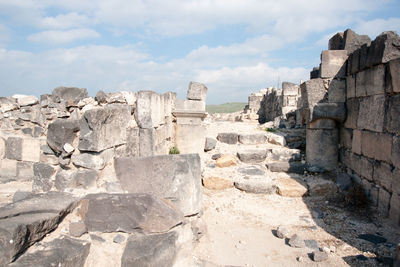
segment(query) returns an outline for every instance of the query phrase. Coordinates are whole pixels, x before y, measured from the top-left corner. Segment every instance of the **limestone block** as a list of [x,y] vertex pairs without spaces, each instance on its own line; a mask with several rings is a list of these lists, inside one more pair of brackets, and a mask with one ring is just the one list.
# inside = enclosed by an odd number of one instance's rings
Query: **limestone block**
[[34,175],[32,190],[35,192],[41,191],[46,192],[50,191],[53,185],[53,180],[52,182],[51,178],[55,171],[54,167],[50,165],[42,163],[34,163],[33,167]]
[[0,160],[3,159],[4,159],[6,152],[6,140],[4,138],[0,137]]
[[6,146],[5,157],[8,159],[21,160],[22,158],[22,152],[23,142],[23,138],[19,137],[8,137],[6,141]]
[[56,87],[52,92],[52,96],[64,100],[64,101],[76,104],[81,100],[88,97],[88,93],[86,89],[85,88],[67,87]]
[[337,33],[329,39],[328,45],[328,49],[331,50],[343,50],[344,48],[344,34],[343,32],[339,32]]
[[135,114],[137,122],[140,128],[148,129],[153,127],[157,127],[159,125],[164,123],[164,107],[161,107],[160,95],[159,95],[152,91],[139,91],[138,96],[136,110]]
[[335,129],[336,127],[336,123],[334,120],[330,119],[318,119],[311,122],[307,125],[307,128],[314,129]]
[[338,190],[338,189],[337,185],[333,181],[326,179],[323,177],[316,176],[311,179],[307,179],[308,191],[310,196],[322,196],[326,197],[335,195]]
[[115,169],[118,180],[121,182],[122,189],[132,193],[149,193],[155,196],[164,198],[169,200],[186,216],[195,214],[200,211],[202,198],[200,157],[196,154],[180,154],[178,155],[166,155],[149,157],[131,158],[123,158],[115,159]]
[[105,149],[126,143],[127,129],[130,120],[131,110],[130,105],[123,105],[115,104],[113,105],[108,105],[103,108],[94,108],[85,112],[80,122],[79,150],[84,151],[90,151],[99,152]]
[[187,99],[189,100],[193,100],[204,101],[205,103],[207,91],[208,90],[207,88],[204,84],[196,82],[190,82],[189,87],[187,93]]
[[40,139],[34,138],[36,139],[30,138],[24,138],[23,140],[23,144],[21,156],[21,160],[26,161],[35,162],[39,162],[40,160],[40,148],[42,143]]
[[310,71],[310,79],[313,79],[320,78],[320,76],[319,67],[314,67],[312,71]]
[[334,79],[329,83],[328,94],[328,101],[332,103],[333,102],[340,102],[342,103],[346,101],[346,80],[342,79]]
[[216,140],[213,138],[211,138],[207,137],[205,143],[204,151],[210,151],[214,149],[216,145]]
[[367,67],[369,67],[383,63],[389,62],[389,61],[400,57],[400,38],[395,31],[389,31],[388,32],[384,32],[378,36],[377,36],[375,40],[371,42],[368,53],[367,62]]
[[391,93],[399,93],[400,91],[400,58],[395,60],[391,60],[387,65],[386,85],[386,92]]
[[358,49],[349,55],[348,61],[348,65],[347,68],[348,76],[353,75],[358,72],[360,71],[360,59],[361,49]]
[[395,96],[390,96],[388,99],[388,103],[386,119],[385,126],[386,131],[400,135],[400,124],[399,120],[400,116],[400,95],[393,95]]
[[394,222],[397,226],[398,225],[400,224],[400,198],[398,194],[397,193],[393,193],[390,200],[390,204],[389,217],[393,223]]
[[352,154],[351,157],[351,168],[358,174],[362,176],[367,179],[367,180],[372,181],[373,177],[373,165],[372,161],[365,157],[356,155],[357,154]]
[[385,66],[382,64],[357,73],[356,78],[356,97],[363,96],[368,96],[380,94],[385,94]]
[[284,134],[283,133],[275,132],[276,133],[271,132],[267,132],[266,134],[267,138],[267,141],[272,144],[283,146],[286,146],[286,139]]
[[34,175],[33,166],[33,162],[29,162],[19,161],[17,163],[17,179],[19,180],[28,181],[33,179]]
[[362,154],[370,158],[381,160],[385,161],[389,163],[391,162],[392,146],[392,135],[388,134],[379,133],[375,133],[367,131],[362,131],[362,143],[361,148]]
[[15,99],[13,98],[0,97],[0,109],[2,113],[18,109],[20,107],[17,104]]
[[257,163],[262,162],[266,159],[267,153],[268,152],[264,149],[252,149],[250,150],[246,150],[238,151],[237,154],[238,158],[243,162],[248,163]]
[[206,135],[206,130],[205,126],[200,124],[196,125],[184,124],[176,124],[176,145],[181,153],[187,154],[190,153],[200,153],[204,151],[204,146]]
[[[391,161],[394,166],[398,168],[400,168],[400,137],[398,136],[393,136],[392,153],[391,157]],[[399,192],[400,194],[400,191]]]
[[356,95],[356,75],[348,75],[346,78],[346,88],[347,96],[346,94],[347,99],[352,98],[354,98]]
[[361,46],[360,50],[359,65],[359,69],[360,71],[366,69],[367,67],[367,63],[368,57],[370,46],[366,44],[365,44]]
[[16,101],[20,107],[26,106],[30,106],[33,105],[38,104],[39,101],[37,97],[32,95],[22,95],[16,94],[11,97],[17,100]]
[[232,144],[236,144],[238,141],[238,134],[236,133],[218,133],[217,140],[223,143]]
[[63,150],[63,146],[67,143],[72,144],[77,135],[77,133],[79,130],[79,120],[62,119],[58,119],[49,124],[47,134],[47,142],[48,146],[52,148],[56,153],[61,153]]
[[359,111],[359,99],[355,98],[351,98],[353,99],[348,99],[346,103],[347,117],[344,125],[345,125],[346,128],[356,129],[357,128],[357,124]]
[[304,174],[305,166],[306,165],[301,162],[283,162],[280,161],[276,162],[270,162],[266,164],[266,165],[271,172],[282,172],[291,173]]
[[278,194],[282,196],[289,197],[302,197],[307,194],[307,186],[302,182],[301,181],[290,178],[283,178],[277,180]]
[[382,188],[379,189],[378,208],[379,212],[384,216],[388,216],[390,200],[391,194],[388,192]]
[[220,157],[216,159],[216,166],[222,168],[228,167],[235,166],[237,165],[236,158],[232,155],[226,154],[228,155],[223,155]]
[[324,50],[321,54],[320,78],[331,78],[335,77],[340,78],[344,78],[346,75],[346,64],[345,64],[348,57],[347,51],[343,50]]
[[267,180],[261,179],[253,179],[249,180],[245,180],[235,181],[234,186],[238,189],[244,191],[248,193],[259,194],[274,194],[277,192],[277,188],[275,184],[272,182]]
[[373,175],[373,179],[375,183],[384,188],[389,192],[393,192],[392,191],[393,173],[390,165],[384,162],[379,162],[375,164],[374,169]]
[[238,139],[241,144],[251,145],[254,144],[264,144],[267,140],[267,136],[263,133],[258,133],[254,134],[239,134]]
[[392,190],[394,193],[400,194],[400,182],[399,184],[400,178],[400,170],[399,168],[395,168],[392,172],[393,175]]
[[340,139],[339,137],[341,146],[348,149],[352,149],[352,146],[354,131],[351,131],[353,130],[341,127],[339,129]]
[[17,162],[16,160],[2,159],[0,162],[0,181],[6,181],[10,179],[15,179],[15,178],[17,175]]
[[101,152],[87,152],[79,154],[73,154],[71,158],[72,162],[75,166],[81,167],[89,169],[99,170],[103,169],[108,162],[110,162],[113,157],[113,149],[109,149]]
[[361,155],[362,137],[362,131],[358,130],[354,130],[353,132],[352,147],[351,145],[352,152],[357,154],[360,155]]
[[299,91],[300,91],[299,85],[293,83],[287,82],[283,82],[282,85],[282,94],[285,96],[295,96],[299,95]]
[[360,48],[361,46],[365,44],[369,45],[371,41],[371,39],[367,36],[369,35],[359,35],[350,29],[347,29],[344,33],[344,47],[343,49],[348,51],[349,54]]
[[337,167],[338,157],[338,133],[337,129],[327,130],[329,129],[307,129],[306,136],[306,159],[309,166],[311,168],[314,170],[329,171],[333,170]]
[[[377,132],[382,132],[383,130],[384,119],[385,111],[385,95],[374,95],[376,96],[365,97],[360,101],[359,112],[357,123],[357,127],[361,129],[365,129]],[[399,99],[400,102],[400,96]]]
[[303,105],[303,107],[310,107],[320,102],[326,101],[327,95],[327,87],[326,89],[322,79],[318,78],[319,79],[315,79],[309,80],[305,82],[300,85],[301,89],[301,93]]
[[46,119],[41,112],[40,106],[39,105],[36,105],[32,106],[22,107],[20,108],[19,119],[26,121],[28,121],[41,125],[39,126],[43,126],[45,125],[45,121]]
[[311,111],[311,116],[310,121],[312,121],[320,119],[330,119],[340,122],[338,123],[342,123],[345,121],[346,117],[346,111],[345,104],[343,103],[319,103],[313,107]]
[[164,100],[164,115],[168,117],[169,116],[171,116],[172,110],[176,109],[175,108],[176,97],[176,93],[172,92],[166,92],[168,93],[164,93],[162,96]]
[[139,156],[140,147],[139,138],[139,128],[128,128],[127,131],[127,142],[124,156]]
[[156,140],[156,134],[155,129],[151,128],[149,129],[139,129],[139,156],[143,157],[148,156],[153,156],[155,151]]
[[205,101],[189,100],[183,100],[177,99],[175,103],[175,109],[178,110],[182,110],[199,111],[205,111]]
[[231,179],[223,177],[206,177],[202,179],[203,186],[208,189],[213,190],[222,190],[234,187],[234,181]]

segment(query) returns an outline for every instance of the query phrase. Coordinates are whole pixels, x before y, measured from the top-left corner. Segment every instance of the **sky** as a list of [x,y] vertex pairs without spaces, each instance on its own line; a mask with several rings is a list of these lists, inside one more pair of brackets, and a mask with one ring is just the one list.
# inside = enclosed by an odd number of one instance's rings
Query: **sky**
[[299,83],[308,79],[310,70],[320,64],[320,52],[326,49],[330,37],[349,28],[360,34],[367,34],[373,39],[383,31],[392,30],[400,32],[400,1],[388,0],[184,0],[0,0],[0,96],[10,96],[14,94],[40,95],[51,93],[56,86],[69,86],[87,88],[90,96],[95,96],[100,89],[105,92],[151,90],[161,93],[169,91],[177,92],[179,98],[185,98],[190,81],[202,82],[208,87],[207,104],[216,104],[230,102],[247,102],[248,95],[262,88],[276,86],[284,81]]

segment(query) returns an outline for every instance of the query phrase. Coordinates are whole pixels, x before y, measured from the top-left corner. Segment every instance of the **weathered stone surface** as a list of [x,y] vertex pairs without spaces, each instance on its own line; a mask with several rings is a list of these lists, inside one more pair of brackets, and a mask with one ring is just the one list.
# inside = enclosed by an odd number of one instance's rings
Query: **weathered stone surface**
[[235,157],[232,155],[223,155],[217,159],[216,162],[216,166],[221,168],[235,166],[237,165],[236,157]]
[[23,139],[20,137],[8,137],[6,141],[6,147],[5,156],[7,159],[20,160],[22,159],[22,155]]
[[173,266],[176,254],[176,246],[175,244],[178,237],[176,232],[168,232],[170,233],[152,235],[146,236],[133,236],[129,237],[128,241],[121,259],[121,267],[137,266],[141,266],[146,267],[155,266],[166,267]]
[[400,95],[395,95],[388,98],[388,105],[386,118],[385,129],[389,132],[394,133],[398,135],[400,135],[400,125],[399,121],[400,115]]
[[251,145],[256,144],[263,144],[266,142],[267,138],[267,136],[263,133],[258,133],[254,134],[240,134],[238,138],[238,139],[241,144]]
[[265,171],[260,168],[259,168],[255,166],[251,166],[247,167],[243,167],[238,169],[237,171],[242,174],[252,176],[263,176],[265,173]]
[[[364,97],[360,102],[359,112],[357,124],[358,128],[365,129],[377,132],[382,132],[383,130],[384,119],[385,109],[385,95],[374,95],[376,96]],[[399,99],[400,102],[400,96]]]
[[[400,221],[400,198],[398,194],[399,193],[394,192],[391,197],[390,204],[389,217],[393,223],[394,222],[397,225],[399,225]],[[400,265],[400,262],[399,263]]]
[[50,190],[53,185],[53,183],[50,178],[53,175],[55,171],[53,167],[47,164],[41,163],[35,163],[33,166],[34,175],[33,186],[34,191],[42,191],[46,192]]
[[[337,166],[338,160],[338,133],[337,129],[328,130],[328,129],[319,130],[317,129],[307,129],[306,145],[306,159],[308,166],[308,170],[315,172],[321,172],[334,170]],[[322,158],[321,155],[325,155]]]
[[374,168],[373,177],[374,182],[378,185],[384,187],[387,191],[391,192],[392,190],[393,175],[391,166],[389,164],[382,162],[380,162],[375,164]]
[[357,124],[359,112],[359,99],[355,98],[351,98],[353,99],[348,99],[346,103],[347,117],[344,125],[345,125],[346,128],[356,129],[357,128]]
[[19,190],[15,192],[13,196],[13,203],[17,202],[18,201],[22,200],[31,196],[32,196],[33,193],[28,191],[19,191]]
[[338,173],[336,177],[336,184],[339,190],[344,191],[349,189],[353,184],[353,182],[351,176],[345,173]]
[[118,234],[113,238],[113,242],[116,243],[122,244],[121,243],[125,242],[126,238],[123,236],[119,234]]
[[108,105],[103,108],[96,108],[88,110],[84,113],[80,122],[79,150],[84,151],[92,151],[99,152],[105,149],[126,143],[127,137],[127,128],[129,123],[131,112],[131,107],[127,105],[112,104],[114,105]]
[[139,129],[139,156],[144,157],[153,156],[155,153],[154,149],[156,144],[156,133],[155,129],[151,128],[147,129]]
[[93,170],[79,170],[74,173],[74,185],[78,188],[82,188],[87,189],[96,185],[96,182],[98,175],[97,171]]
[[331,50],[343,50],[344,48],[344,34],[343,32],[339,32],[337,33],[329,39],[328,45],[328,49]]
[[348,75],[346,78],[346,87],[345,85],[346,91],[346,99],[353,98],[356,96],[356,75]]
[[267,132],[266,134],[267,138],[267,141],[272,144],[283,146],[286,146],[286,139],[284,134],[283,133],[275,132],[276,133]]
[[321,118],[308,123],[307,128],[312,129],[333,129],[337,128],[337,124],[335,120],[327,118],[328,119],[322,118]]
[[391,93],[396,93],[400,92],[400,58],[395,60],[391,60],[387,65],[386,85],[386,92]]
[[400,57],[400,38],[395,31],[389,31],[388,32],[384,32],[378,36],[376,38],[374,41],[372,41],[368,51],[368,55],[366,65],[368,67],[388,62],[391,60],[396,59]]
[[187,99],[190,100],[206,101],[207,88],[204,84],[196,82],[190,82],[189,87],[187,94]]
[[122,186],[123,190],[133,193],[150,193],[156,196],[170,200],[185,216],[195,214],[199,212],[201,208],[202,195],[201,188],[201,174],[200,157],[196,154],[180,154],[178,155],[163,155],[150,157],[132,158],[119,158],[115,159],[115,167],[116,175]]
[[23,141],[22,151],[21,156],[21,160],[25,161],[34,162],[39,162],[40,160],[40,147],[42,143],[42,139],[32,138],[24,138]]
[[16,99],[16,101],[20,107],[27,106],[29,106],[37,104],[39,102],[37,97],[32,95],[22,95],[17,94],[12,96],[12,98]]
[[147,129],[151,128],[156,127],[164,122],[165,118],[163,117],[167,114],[164,114],[164,105],[161,103],[164,103],[164,97],[161,101],[160,95],[159,95],[152,91],[138,91],[137,101],[135,114],[136,120],[140,128]]
[[175,110],[179,110],[184,111],[184,110],[189,111],[201,111],[205,112],[205,109],[206,105],[205,101],[189,100],[183,100],[177,99],[175,103]]
[[304,239],[303,239],[299,236],[297,234],[293,234],[295,235],[292,235],[288,242],[288,244],[292,247],[300,248],[304,248],[305,246],[305,244]]
[[330,119],[340,122],[338,123],[342,123],[345,121],[346,117],[346,111],[345,104],[343,103],[319,103],[312,108],[311,116],[310,120],[311,122],[320,119]]
[[4,138],[0,137],[0,160],[5,158],[6,150],[6,140]]
[[347,149],[351,149],[352,147],[353,130],[351,129],[349,129],[342,127],[339,130],[339,135],[340,147],[343,147]]
[[344,78],[346,75],[346,65],[345,63],[348,57],[348,55],[347,51],[343,50],[324,50],[321,54],[320,77],[323,78],[331,78],[335,77],[340,78]]
[[313,251],[312,253],[312,257],[314,262],[322,262],[327,260],[328,259],[328,255],[327,252],[321,251]]
[[64,144],[68,143],[72,144],[77,135],[77,133],[79,130],[79,120],[63,119],[58,119],[53,122],[49,124],[47,134],[47,144],[57,153],[62,153]]
[[384,188],[379,188],[378,205],[378,209],[381,214],[386,217],[387,216],[388,216],[390,201],[390,193],[383,189]]
[[76,206],[76,199],[72,196],[68,194],[56,192],[49,192],[51,193],[33,195],[22,200],[5,206],[0,208],[0,264],[3,265],[12,261],[21,253],[34,243],[43,238],[46,234],[55,229],[62,218]]
[[1,112],[6,112],[18,109],[19,107],[16,102],[16,100],[12,98],[0,97],[0,108]]
[[288,162],[299,161],[301,160],[301,151],[298,149],[278,148],[273,148],[269,154],[270,154],[269,157],[270,157],[274,160],[279,161],[284,161]]
[[391,157],[391,161],[394,166],[398,168],[400,168],[400,137],[398,136],[393,136],[392,153]]
[[98,153],[94,152],[90,152],[72,155],[71,159],[73,164],[77,166],[89,169],[100,170],[104,168],[106,163],[112,158],[113,150],[111,149]]
[[392,142],[392,135],[388,134],[383,134],[375,133],[367,131],[362,131],[362,141],[361,148],[362,154],[370,158],[381,160],[385,161],[389,163],[391,162]]
[[11,181],[16,180],[17,172],[17,161],[13,160],[4,159],[0,161],[0,167],[1,165],[0,171],[1,169],[0,176],[0,181],[1,183],[5,183]]
[[353,153],[357,153],[355,154],[361,155],[362,139],[362,131],[358,130],[354,130],[353,133],[352,145],[351,148]]
[[277,190],[277,187],[272,182],[260,179],[249,179],[247,180],[235,181],[234,186],[238,189],[244,191],[248,193],[263,194],[275,194]]
[[282,239],[287,238],[291,237],[290,236],[290,233],[287,227],[282,225],[277,228],[276,233],[277,237]]
[[238,158],[243,162],[248,163],[257,163],[262,162],[266,159],[267,153],[268,152],[264,149],[250,149],[252,150],[248,150],[238,151],[237,154]]
[[43,245],[45,248],[32,253],[22,255],[18,260],[8,266],[13,267],[47,266],[70,266],[83,267],[90,250],[90,243],[74,239],[67,237],[62,237],[64,238],[54,240],[48,243],[44,243]]
[[69,234],[74,237],[79,237],[86,233],[87,233],[87,229],[85,224],[82,222],[73,222],[69,224]]
[[56,175],[54,184],[56,189],[60,191],[64,191],[64,189],[69,188],[73,188],[74,186],[73,171],[65,170],[59,170]]
[[281,172],[294,173],[303,174],[305,169],[305,164],[304,164],[301,162],[269,162],[271,163],[267,163],[266,165],[271,172]]
[[316,104],[320,102],[326,102],[328,95],[327,88],[325,88],[324,81],[320,78],[316,78],[318,79],[307,80],[309,81],[304,82],[300,85],[301,91],[301,95],[302,99],[303,107],[311,107]]
[[231,188],[234,186],[234,183],[232,179],[221,177],[206,177],[202,179],[203,183],[203,186],[208,189],[215,190],[222,190],[226,189]]
[[294,179],[288,178],[283,178],[276,181],[276,185],[278,189],[278,194],[282,196],[289,197],[302,197],[307,194],[308,189],[307,189],[306,185],[305,185]]
[[382,63],[381,65],[375,66],[371,68],[367,69],[356,74],[356,96],[358,97],[365,96],[369,96],[381,94],[385,94],[385,67]]
[[204,145],[206,134],[206,129],[205,125],[201,124],[180,124],[179,121],[176,127],[175,136],[176,144],[181,153],[189,154],[192,153],[202,153],[204,150]]
[[344,33],[344,44],[343,49],[347,51],[348,51],[349,54],[360,48],[361,46],[365,44],[369,45],[371,41],[371,39],[366,35],[359,35],[350,29],[347,29]]
[[207,137],[205,143],[204,151],[210,151],[215,148],[216,144],[216,140],[213,138],[211,138]]
[[88,93],[86,89],[85,88],[67,87],[57,87],[52,91],[52,95],[53,97],[57,97],[62,100],[76,104],[81,100],[88,97]]
[[334,79],[329,83],[328,94],[328,101],[332,103],[344,103],[346,100],[346,80],[342,79]]
[[307,182],[310,196],[332,196],[336,193],[338,189],[336,185],[333,181],[318,177],[313,177],[312,179],[308,179]]
[[299,91],[300,91],[299,85],[293,83],[287,82],[282,82],[282,94],[285,96],[292,95],[296,96],[299,95]]
[[146,233],[158,233],[165,232],[182,222],[182,214],[167,203],[156,197],[149,194],[139,193],[141,194],[107,194],[101,193],[88,195],[81,201],[84,207],[82,211],[85,225],[89,231],[112,232],[118,232],[135,233],[139,231]]
[[217,140],[223,143],[232,144],[236,144],[238,141],[238,134],[236,133],[219,133],[217,137]]
[[319,68],[320,67],[314,67],[312,71],[310,71],[310,79],[315,79],[320,77]]
[[358,156],[354,154],[352,154],[351,159],[351,168],[358,174],[366,178],[367,180],[372,181],[373,175],[373,163],[367,158],[362,156]]

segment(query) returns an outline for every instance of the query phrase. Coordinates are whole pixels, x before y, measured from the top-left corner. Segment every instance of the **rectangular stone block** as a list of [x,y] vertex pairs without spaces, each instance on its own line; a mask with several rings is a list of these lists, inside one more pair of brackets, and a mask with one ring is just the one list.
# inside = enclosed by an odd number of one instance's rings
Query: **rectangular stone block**
[[205,102],[203,101],[187,100],[183,100],[177,99],[175,103],[175,109],[178,110],[198,111],[205,111]]
[[344,78],[346,75],[346,61],[348,57],[347,51],[345,50],[324,50],[321,54],[321,59],[320,74],[321,78],[334,78],[332,77]]
[[345,125],[346,128],[356,129],[357,128],[357,124],[359,111],[359,99],[357,98],[350,98],[352,99],[348,99],[346,103],[347,113],[347,117],[344,125]]
[[287,82],[283,82],[282,85],[282,94],[285,96],[294,96],[299,95],[299,91],[300,91],[299,85],[293,83]]
[[399,225],[400,223],[400,196],[396,193],[392,193],[391,199],[390,200],[390,204],[389,217],[391,221],[397,225]]
[[304,82],[300,85],[303,105],[306,108],[311,107],[320,102],[326,102],[327,98],[327,89],[324,84],[324,82],[322,79],[318,78],[319,79],[314,79]]
[[361,155],[361,149],[362,139],[361,137],[362,135],[360,130],[354,130],[353,132],[352,147],[351,145],[352,152],[357,154],[360,155]]
[[[376,96],[371,96],[363,98],[360,102],[359,113],[357,123],[358,128],[365,129],[377,132],[382,132],[383,128],[385,112],[385,95],[374,95]],[[400,102],[400,97],[399,100]]]
[[21,160],[25,161],[36,162],[40,162],[40,153],[41,149],[40,149],[42,142],[40,139],[23,138],[23,143],[21,159]]
[[[361,184],[363,188],[365,193],[371,198],[371,190],[373,186],[369,181],[365,179],[361,179]],[[377,203],[378,197],[378,193],[376,196],[376,205]]]
[[395,31],[387,31],[377,36],[375,40],[371,42],[368,53],[367,61],[366,65],[368,67],[376,65],[383,63],[389,62],[389,61],[400,57],[400,50],[397,48],[400,47],[400,38]]
[[167,117],[172,116],[172,111],[175,109],[176,93],[172,92],[166,92],[168,93],[164,93],[162,96],[164,100],[164,115]]
[[367,68],[367,59],[369,51],[369,44],[365,44],[361,46],[360,51],[359,68],[360,72],[361,71]]
[[205,103],[207,91],[208,90],[206,86],[204,84],[197,82],[190,82],[189,87],[187,93],[187,99],[189,100],[193,100],[204,101]]
[[375,133],[367,131],[362,131],[362,138],[361,151],[364,156],[378,160],[382,160],[391,163],[392,146],[392,136],[389,134],[385,134]]
[[359,72],[360,66],[360,49],[358,49],[354,51],[349,58],[348,69],[349,74],[354,74],[358,72]]
[[177,124],[176,129],[176,144],[181,153],[203,153],[204,149],[206,130],[204,125]]
[[155,145],[155,131],[154,127],[149,129],[139,129],[139,155],[142,157],[148,156],[152,156],[154,155]]
[[358,175],[363,177],[370,181],[374,180],[373,179],[373,163],[368,158],[354,154],[352,154],[351,157],[351,167]]
[[330,82],[328,90],[328,101],[331,102],[338,102],[342,103],[346,101],[346,80],[342,79],[334,79]]
[[394,135],[393,138],[392,148],[392,152],[391,161],[394,166],[398,168],[400,168],[400,136],[398,136]]
[[355,93],[356,97],[360,97],[367,96],[367,93],[365,85],[367,80],[366,75],[367,71],[365,70],[363,71],[361,71],[356,74],[356,78]]
[[379,192],[378,209],[381,214],[386,217],[387,216],[388,216],[390,201],[390,197],[391,197],[390,193],[385,190],[382,187],[381,189],[380,187]]
[[388,103],[387,110],[385,127],[386,131],[400,135],[400,94],[396,95],[390,96],[388,98]]
[[386,84],[386,92],[391,93],[396,93],[400,92],[400,58],[395,60],[391,60],[387,65]]
[[346,89],[347,93],[346,95],[347,99],[352,98],[356,96],[356,75],[350,75],[346,77]]
[[162,102],[159,95],[152,91],[139,91],[138,96],[136,110],[135,114],[137,122],[140,128],[147,129],[154,127],[164,123],[164,106],[162,106]]
[[6,141],[6,147],[5,156],[7,159],[20,160],[22,159],[22,155],[23,139],[20,137],[8,137]]
[[139,138],[139,128],[128,128],[127,131],[127,141],[125,154],[128,158],[129,156],[134,157],[139,156],[140,147]]
[[394,168],[394,170],[392,170],[392,178],[393,176],[392,185],[392,189],[393,193],[395,193],[400,194],[400,169],[398,168]]
[[0,181],[4,180],[4,179],[8,180],[9,179],[14,179],[17,175],[17,161],[15,160],[4,159],[0,161],[0,177],[3,179],[0,179]]
[[370,192],[369,197],[370,195],[371,205],[375,207],[379,206],[378,205],[379,199],[379,193],[380,187],[376,186],[371,186]]
[[385,67],[382,63],[381,65],[375,66],[366,70],[365,71],[365,75],[363,81],[364,82],[361,86],[366,89],[365,90],[367,96],[375,95],[380,94],[384,94],[385,92]]
[[390,165],[384,162],[377,162],[374,167],[373,179],[375,183],[384,188],[389,192],[392,192],[392,186],[393,176],[392,169]]
[[21,161],[17,162],[17,175],[16,175],[18,180],[22,180],[27,181],[32,180],[34,176],[33,166],[33,162],[28,162]]
[[353,131],[350,129],[345,128],[341,127],[339,131],[340,131],[340,145],[345,148],[347,149],[351,149],[352,147],[352,137]]

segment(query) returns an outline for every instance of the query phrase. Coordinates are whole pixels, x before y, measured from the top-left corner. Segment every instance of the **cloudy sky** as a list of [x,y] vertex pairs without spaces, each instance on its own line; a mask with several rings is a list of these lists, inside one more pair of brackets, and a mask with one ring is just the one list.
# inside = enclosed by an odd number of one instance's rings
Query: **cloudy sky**
[[158,92],[175,91],[179,97],[184,98],[190,80],[205,83],[209,89],[207,102],[211,104],[237,101],[246,102],[249,94],[265,87],[276,86],[278,82],[286,81],[297,82],[308,79],[310,69],[318,65],[321,50],[327,49],[327,40],[336,32],[351,28],[360,34],[367,34],[372,38],[386,30],[400,31],[400,2],[396,0],[201,0],[0,0],[0,96],[9,96],[17,93],[38,95],[48,93],[58,86],[74,86],[87,88],[92,97],[100,90],[108,92],[120,90],[153,90]]

